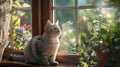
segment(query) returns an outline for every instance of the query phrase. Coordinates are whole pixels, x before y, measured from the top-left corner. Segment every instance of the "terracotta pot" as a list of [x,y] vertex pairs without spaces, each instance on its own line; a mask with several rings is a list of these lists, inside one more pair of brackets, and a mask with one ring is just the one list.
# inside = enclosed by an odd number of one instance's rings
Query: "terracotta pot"
[[99,58],[98,67],[102,67],[105,66],[106,67],[106,64],[108,66],[107,63],[110,63],[110,66],[109,67],[114,67],[114,64],[111,57],[111,52],[110,51],[108,52],[103,52],[105,53],[101,52],[104,50],[102,49],[97,49],[96,52],[97,57]]

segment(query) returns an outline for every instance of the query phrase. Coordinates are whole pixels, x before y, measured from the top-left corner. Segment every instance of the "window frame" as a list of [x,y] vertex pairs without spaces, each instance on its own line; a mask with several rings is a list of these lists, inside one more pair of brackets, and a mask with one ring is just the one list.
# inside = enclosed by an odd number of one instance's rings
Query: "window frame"
[[[42,34],[44,30],[44,27],[48,19],[52,21],[53,18],[52,17],[53,12],[52,11],[52,1],[54,0],[32,0],[32,17],[33,15],[32,19],[33,33],[32,32],[33,36],[40,34]],[[37,17],[36,18],[36,16],[37,16]]]

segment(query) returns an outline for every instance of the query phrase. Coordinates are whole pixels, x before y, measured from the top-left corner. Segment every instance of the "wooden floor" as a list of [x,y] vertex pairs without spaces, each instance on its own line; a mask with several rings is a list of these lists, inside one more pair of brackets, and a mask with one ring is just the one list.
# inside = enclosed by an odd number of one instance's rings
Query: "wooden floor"
[[9,61],[3,61],[2,63],[1,61],[0,67],[78,67],[76,65],[72,64],[66,64],[60,63],[60,65],[58,66],[42,66],[36,65],[26,64],[21,62]]

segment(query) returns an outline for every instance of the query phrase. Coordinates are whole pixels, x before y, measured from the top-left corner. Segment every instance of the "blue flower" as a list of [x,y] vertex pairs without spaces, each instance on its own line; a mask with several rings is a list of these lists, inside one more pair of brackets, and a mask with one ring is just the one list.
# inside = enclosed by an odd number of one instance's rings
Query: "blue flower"
[[23,34],[23,28],[20,28],[19,31],[20,34]]
[[19,33],[19,29],[18,28],[14,30],[16,31],[14,32]]
[[18,34],[23,34],[23,28],[19,28],[21,29],[18,28],[14,30],[16,31],[15,32]]

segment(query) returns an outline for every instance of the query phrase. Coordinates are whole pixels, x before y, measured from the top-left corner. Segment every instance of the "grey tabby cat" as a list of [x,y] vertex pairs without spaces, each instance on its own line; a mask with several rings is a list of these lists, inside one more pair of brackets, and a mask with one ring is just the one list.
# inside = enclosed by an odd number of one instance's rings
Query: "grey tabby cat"
[[32,38],[28,45],[26,46],[24,50],[24,54],[25,62],[28,63],[35,64],[46,65],[44,66],[51,65],[56,65],[60,64],[56,61],[55,62],[57,52],[59,47],[59,38],[61,34],[61,30],[59,26],[58,27],[58,22],[54,23],[50,23],[52,22],[48,20],[46,26],[45,25],[45,30],[42,36],[40,35],[38,35]]

